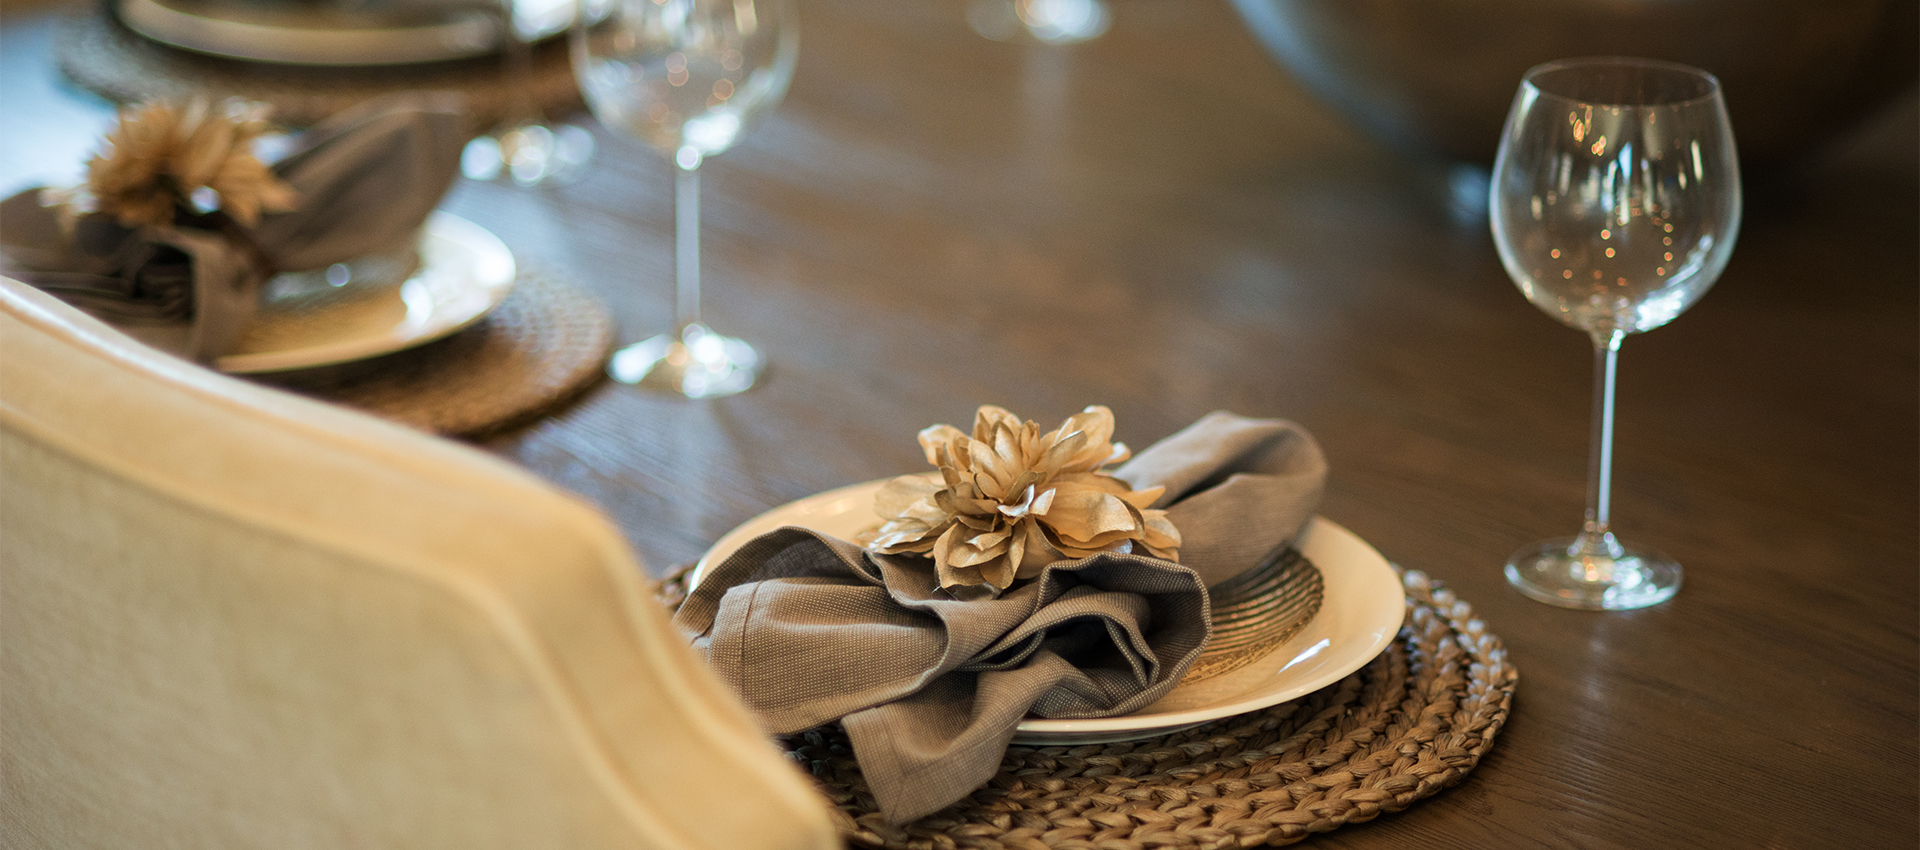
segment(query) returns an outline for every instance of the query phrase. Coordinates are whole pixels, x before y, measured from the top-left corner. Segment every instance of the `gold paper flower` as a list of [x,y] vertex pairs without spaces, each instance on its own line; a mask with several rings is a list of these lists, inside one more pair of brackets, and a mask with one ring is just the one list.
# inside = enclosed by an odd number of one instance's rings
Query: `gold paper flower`
[[98,211],[110,214],[124,227],[171,225],[178,210],[204,188],[218,198],[217,208],[243,225],[253,226],[262,211],[287,211],[293,209],[294,190],[274,175],[252,152],[253,141],[268,130],[264,106],[232,100],[216,105],[198,97],[187,104],[154,103],[120,111],[118,126],[107,135],[104,150],[89,160],[86,186],[64,198],[78,212]]
[[1047,434],[1003,409],[990,405],[979,408],[971,438],[949,425],[936,425],[921,431],[918,438],[929,462],[940,469],[942,481],[909,475],[888,481],[876,499],[875,511],[886,521],[860,537],[864,546],[879,553],[931,555],[942,588],[990,588],[989,593],[1004,591],[1017,580],[1035,577],[1046,564],[1105,552],[1140,553],[1177,561],[1180,536],[1163,511],[1148,508],[1165,490],[1160,487],[1137,491],[1099,469],[1125,460],[1130,454],[1124,444],[1111,442],[1114,417],[1106,407],[1092,406]]

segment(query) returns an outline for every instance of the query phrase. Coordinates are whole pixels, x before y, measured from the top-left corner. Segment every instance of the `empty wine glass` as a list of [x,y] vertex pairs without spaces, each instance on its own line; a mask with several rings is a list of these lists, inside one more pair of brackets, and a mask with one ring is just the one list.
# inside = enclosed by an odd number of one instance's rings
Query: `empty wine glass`
[[1704,71],[1673,63],[1612,57],[1564,60],[1528,70],[1510,109],[1491,180],[1491,230],[1503,264],[1526,298],[1549,315],[1590,335],[1595,349],[1595,383],[1586,520],[1580,535],[1532,544],[1515,553],[1504,568],[1508,581],[1533,599],[1576,609],[1629,609],[1656,604],[1673,596],[1682,581],[1681,566],[1658,552],[1627,547],[1610,530],[1610,480],[1616,361],[1623,337],[1664,325],[1692,305],[1719,278],[1732,250],[1741,219],[1742,193],[1733,137],[1717,79]]
[[473,138],[462,153],[462,173],[470,179],[485,181],[503,177],[523,187],[568,183],[583,175],[594,150],[594,138],[585,128],[569,123],[549,124],[531,89],[535,85],[534,42],[567,31],[576,12],[574,0],[499,0],[494,9],[499,21],[498,34],[504,65],[506,107],[503,122],[490,133]]
[[789,0],[584,0],[571,36],[575,75],[591,111],[604,125],[640,139],[673,162],[676,173],[676,330],[621,349],[610,361],[608,372],[616,381],[671,389],[693,398],[731,394],[751,387],[763,367],[762,357],[746,342],[716,333],[701,322],[700,298],[698,170],[704,159],[729,149],[756,117],[777,103],[788,88],[797,55],[799,32]]

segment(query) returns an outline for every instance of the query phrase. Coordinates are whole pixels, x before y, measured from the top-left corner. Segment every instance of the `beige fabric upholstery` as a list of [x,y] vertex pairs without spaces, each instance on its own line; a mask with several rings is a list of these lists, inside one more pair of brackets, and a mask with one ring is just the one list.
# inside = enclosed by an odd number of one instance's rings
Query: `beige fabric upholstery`
[[0,771],[7,848],[649,848],[735,850],[834,846],[824,803],[669,631],[624,543],[599,514],[515,468],[468,448],[212,373],[146,349],[37,291],[0,278]]

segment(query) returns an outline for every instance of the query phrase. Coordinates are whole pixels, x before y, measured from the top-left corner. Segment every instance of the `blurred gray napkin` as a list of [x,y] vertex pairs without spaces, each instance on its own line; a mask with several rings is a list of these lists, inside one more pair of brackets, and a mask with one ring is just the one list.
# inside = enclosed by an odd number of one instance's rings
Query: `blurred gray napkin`
[[181,226],[126,229],[104,214],[84,215],[71,235],[61,228],[55,209],[39,204],[40,186],[0,200],[0,250],[6,255],[5,272],[116,323],[190,324],[184,356],[206,363],[230,351],[258,305],[260,288],[270,272],[316,269],[398,246],[411,238],[444,195],[458,171],[460,153],[467,139],[467,124],[457,96],[413,93],[374,99],[332,117],[299,135],[291,151],[270,169],[298,192],[295,211],[265,215],[250,232],[272,266],[262,270],[242,247],[214,231]]
[[893,823],[909,822],[960,800],[993,776],[1022,717],[1085,718],[1124,715],[1146,707],[1177,685],[1211,634],[1206,586],[1230,579],[1290,544],[1313,516],[1326,476],[1325,460],[1313,439],[1295,424],[1216,412],[1146,450],[1114,473],[1134,487],[1168,486],[1161,503],[1182,533],[1181,564],[1141,555],[1109,553],[1048,565],[1039,576],[995,598],[957,601],[939,588],[931,564],[922,556],[875,554],[851,543],[792,526],[757,537],[705,574],[675,616],[675,624],[773,734],[793,733],[839,719],[882,812]]

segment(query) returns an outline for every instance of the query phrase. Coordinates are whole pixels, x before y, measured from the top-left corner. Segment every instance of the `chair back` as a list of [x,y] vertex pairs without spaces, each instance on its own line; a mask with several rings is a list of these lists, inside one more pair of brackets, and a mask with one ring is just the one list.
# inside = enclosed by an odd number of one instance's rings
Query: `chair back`
[[660,848],[664,850],[837,847],[824,801],[671,631],[626,543],[599,513],[511,465],[471,448],[224,376],[146,348],[37,290],[0,277],[0,801],[7,847],[382,848]]

